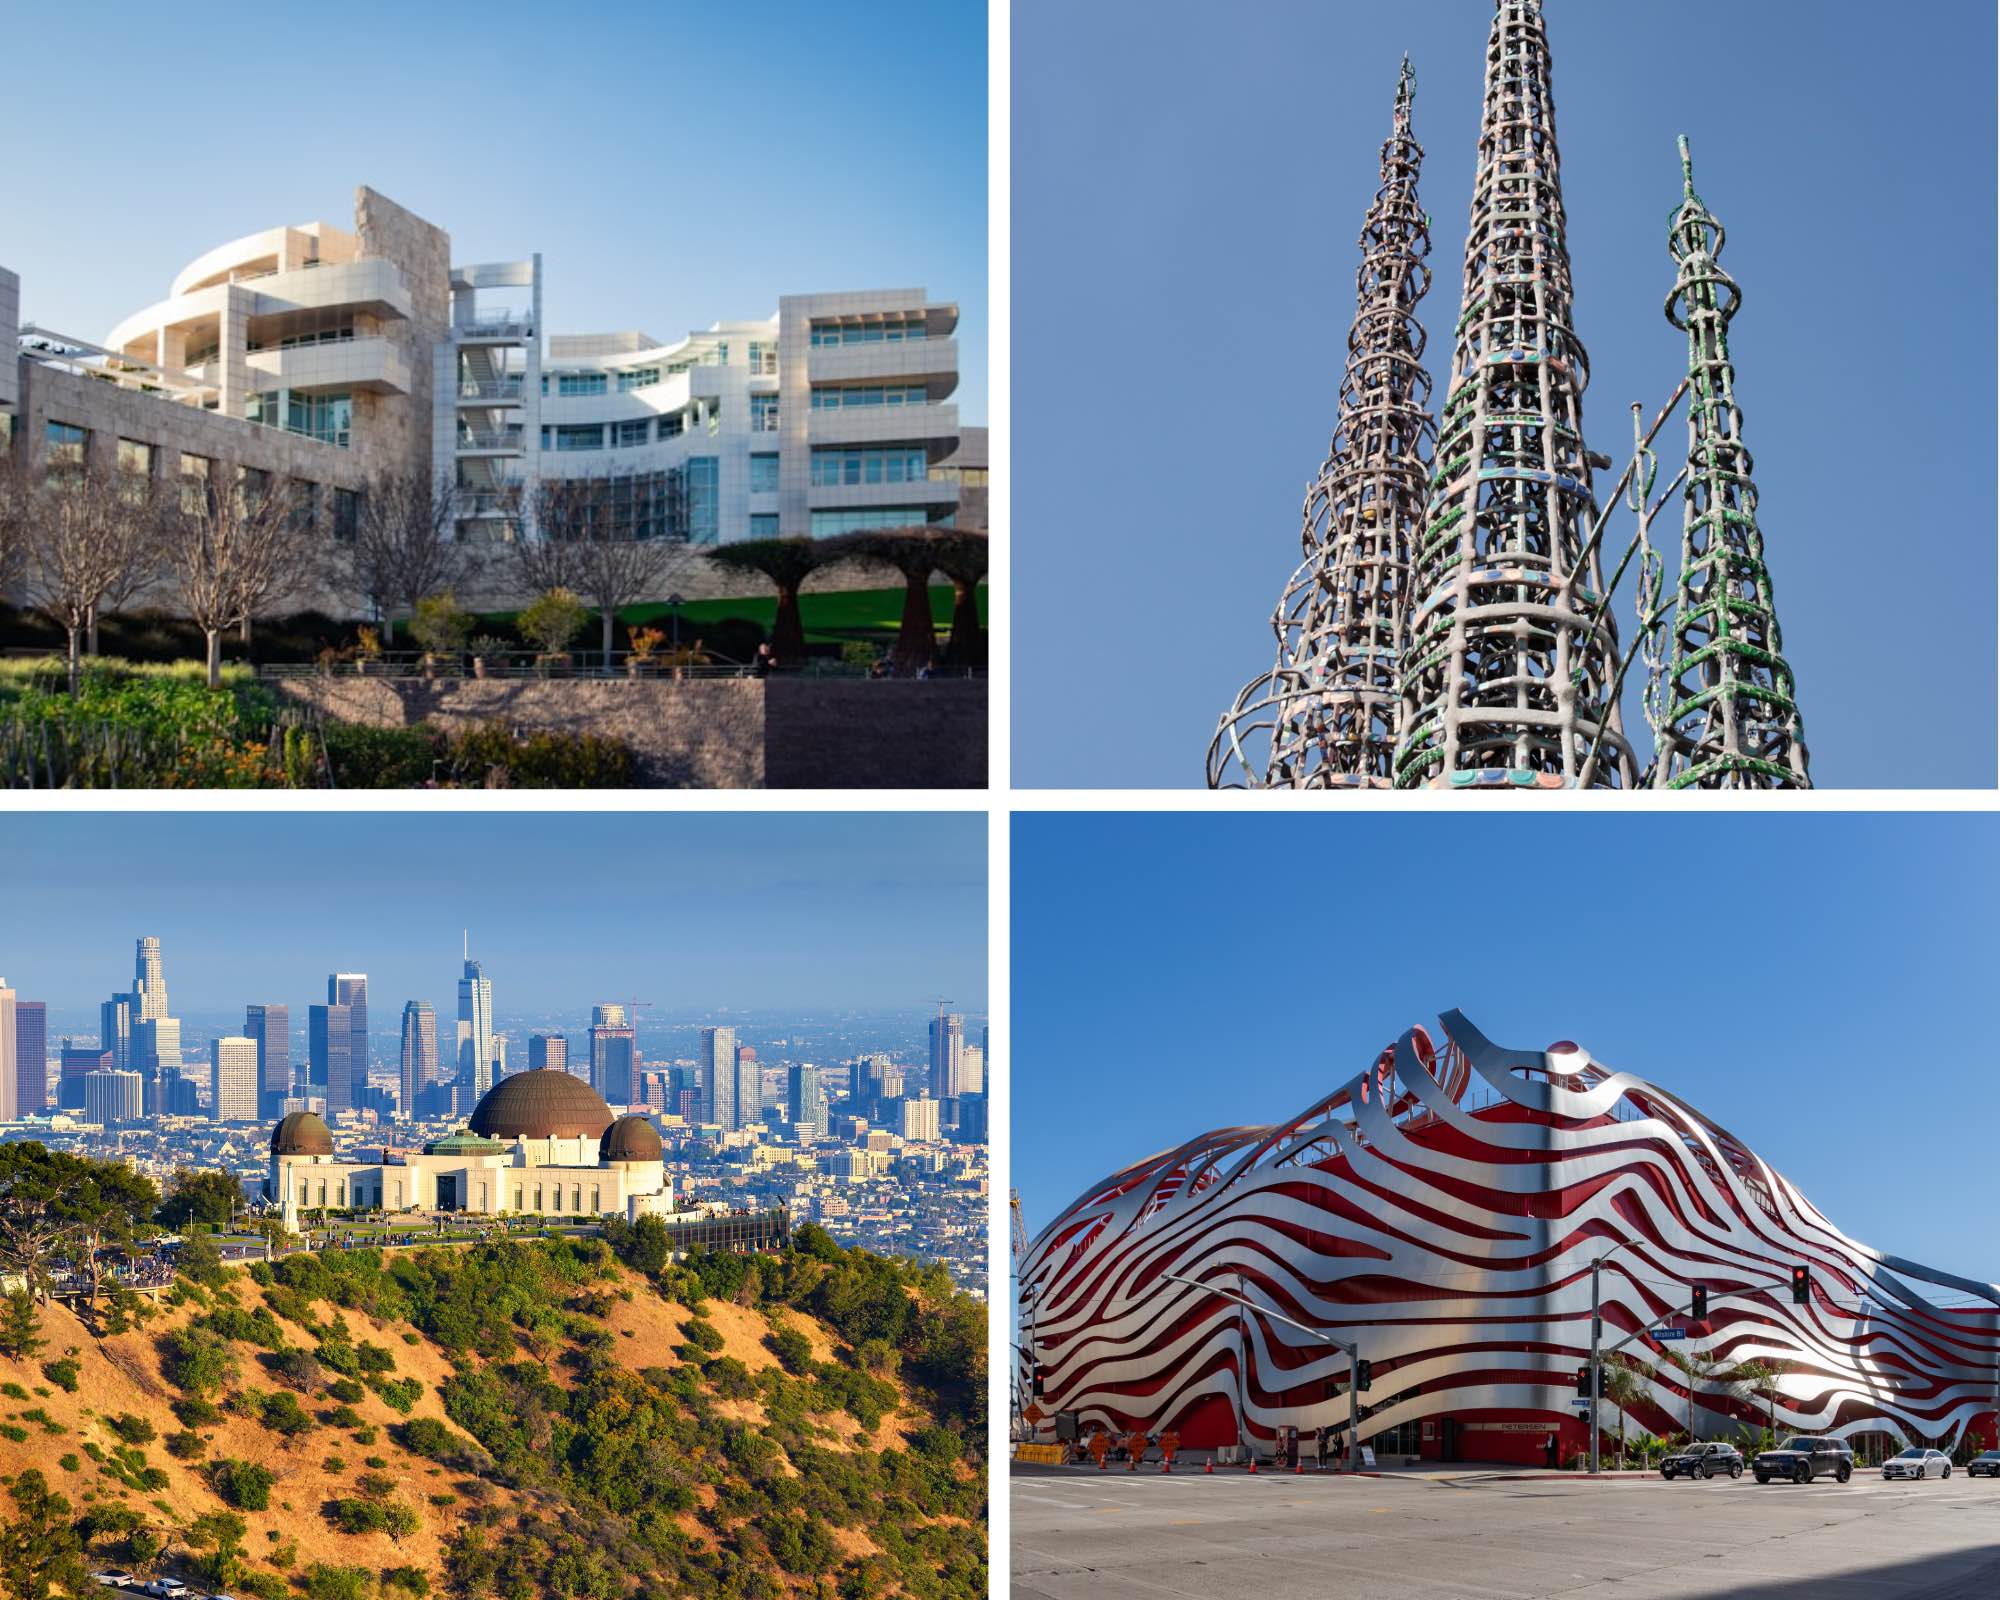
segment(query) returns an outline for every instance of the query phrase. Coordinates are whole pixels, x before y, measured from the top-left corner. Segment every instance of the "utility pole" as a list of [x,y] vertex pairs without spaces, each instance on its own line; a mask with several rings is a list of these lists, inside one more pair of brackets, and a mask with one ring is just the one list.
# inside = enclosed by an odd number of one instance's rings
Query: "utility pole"
[[[1198,1289],[1234,1303],[1239,1307],[1239,1322],[1245,1309],[1271,1320],[1290,1326],[1343,1351],[1350,1361],[1348,1445],[1349,1469],[1360,1471],[1360,1446],[1358,1432],[1358,1348],[1354,1343],[1261,1306],[1241,1294],[1177,1274],[1166,1273],[1162,1280]],[[1239,1399],[1239,1436],[1248,1444],[1248,1431],[1244,1400],[1245,1374],[1239,1369],[1237,1384]],[[1246,1352],[1248,1347],[1246,1327],[1243,1346]]]

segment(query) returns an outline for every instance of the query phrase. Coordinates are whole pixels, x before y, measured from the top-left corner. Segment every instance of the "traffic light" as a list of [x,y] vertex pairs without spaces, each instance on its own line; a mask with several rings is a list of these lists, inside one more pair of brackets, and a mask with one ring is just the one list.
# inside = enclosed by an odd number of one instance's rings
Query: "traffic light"
[[1809,1268],[1804,1265],[1796,1265],[1791,1270],[1791,1289],[1793,1302],[1798,1305],[1807,1305],[1810,1299],[1810,1277]]
[[1368,1359],[1358,1359],[1354,1365],[1355,1389],[1364,1393],[1372,1387],[1372,1364]]
[[1590,1373],[1592,1369],[1588,1365],[1578,1368],[1575,1387],[1576,1397],[1587,1399],[1591,1397]]
[[1708,1312],[1708,1292],[1705,1284],[1692,1285],[1692,1319],[1698,1321],[1706,1320]]
[[1037,1364],[1031,1367],[1031,1395],[1038,1400],[1044,1396],[1044,1384],[1042,1368]]

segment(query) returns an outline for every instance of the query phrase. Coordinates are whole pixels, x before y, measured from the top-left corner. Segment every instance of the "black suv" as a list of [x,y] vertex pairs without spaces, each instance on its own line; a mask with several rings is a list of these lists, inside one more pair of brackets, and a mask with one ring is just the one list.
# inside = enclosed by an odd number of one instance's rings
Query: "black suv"
[[1724,1442],[1694,1443],[1661,1462],[1663,1478],[1670,1479],[1680,1476],[1705,1479],[1725,1473],[1732,1478],[1740,1478],[1744,1469],[1744,1459],[1734,1446]]
[[1803,1484],[1823,1475],[1832,1475],[1838,1483],[1846,1483],[1853,1474],[1852,1450],[1840,1440],[1820,1437],[1794,1437],[1778,1449],[1760,1452],[1751,1465],[1758,1483],[1765,1484],[1776,1478]]

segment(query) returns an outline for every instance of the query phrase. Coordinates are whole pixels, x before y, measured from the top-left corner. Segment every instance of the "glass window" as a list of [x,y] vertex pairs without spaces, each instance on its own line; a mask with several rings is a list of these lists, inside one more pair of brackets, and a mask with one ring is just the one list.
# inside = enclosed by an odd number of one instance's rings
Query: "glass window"
[[684,413],[676,412],[660,416],[658,424],[658,438],[663,441],[679,436],[683,433],[685,425]]
[[754,376],[776,376],[778,372],[776,345],[752,341],[748,346],[750,372]]
[[749,456],[750,474],[749,488],[751,493],[776,492],[779,487],[779,456],[775,453],[756,453]]
[[306,393],[292,392],[289,397],[286,425],[288,431],[342,447],[350,443],[352,412],[351,396],[341,393]]
[[336,538],[345,540],[354,538],[358,531],[361,509],[361,494],[355,490],[336,488],[333,492],[333,530]]
[[925,404],[928,398],[927,391],[923,385],[867,386],[815,386],[811,392],[811,403],[814,409],[834,409]]
[[691,457],[687,466],[687,488],[689,535],[692,542],[699,544],[715,544],[719,536],[718,458],[711,456]]
[[562,396],[583,396],[603,394],[607,392],[607,376],[601,372],[589,373],[563,373],[558,375],[558,394]]
[[46,464],[52,470],[81,469],[85,464],[89,435],[88,430],[69,424],[51,420],[46,424]]
[[154,447],[149,443],[120,438],[117,443],[117,465],[120,471],[144,483],[152,477],[154,466]]
[[921,314],[907,314],[847,323],[836,321],[816,321],[811,325],[810,342],[815,347],[913,341],[927,338],[926,322]]
[[630,421],[622,421],[616,424],[614,443],[620,447],[638,446],[647,443],[651,428],[651,420],[643,418]]
[[309,480],[295,479],[291,483],[291,516],[293,527],[301,529],[309,529],[317,522],[318,504],[318,485]]
[[558,452],[569,451],[600,450],[604,447],[604,428],[602,424],[556,426],[556,448]]
[[751,425],[753,431],[778,431],[779,397],[776,393],[753,393],[750,397]]
[[662,380],[659,367],[623,370],[617,374],[617,386],[619,391],[623,392],[657,385]]
[[754,539],[774,539],[780,537],[780,519],[777,513],[752,513],[749,518],[750,528],[750,537]]
[[928,470],[927,452],[921,447],[896,446],[885,448],[855,449],[816,449],[812,455],[811,484],[821,487],[924,481]]
[[211,459],[183,451],[180,456],[181,506],[184,513],[199,514],[208,508],[208,492],[212,477],[213,464]]
[[[919,526],[931,521],[923,508],[899,507],[882,507],[833,510],[814,510],[811,514],[810,530],[813,537],[827,537],[856,530],[892,527]],[[936,525],[949,525],[948,517]]]

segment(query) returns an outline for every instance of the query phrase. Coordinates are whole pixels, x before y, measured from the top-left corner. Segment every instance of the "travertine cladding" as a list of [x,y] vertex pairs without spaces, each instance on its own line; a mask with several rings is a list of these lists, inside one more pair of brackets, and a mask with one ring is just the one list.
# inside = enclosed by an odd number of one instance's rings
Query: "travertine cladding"
[[356,190],[355,219],[360,258],[385,258],[397,267],[410,297],[410,316],[383,323],[382,335],[402,352],[409,379],[407,392],[366,396],[367,408],[375,413],[375,424],[364,430],[359,425],[365,397],[356,394],[355,447],[367,463],[369,476],[384,472],[416,472],[428,477],[433,473],[432,448],[435,406],[435,348],[449,341],[451,281],[450,240],[446,232],[364,185]]
[[318,677],[280,680],[284,692],[342,720],[383,727],[500,721],[518,730],[617,736],[637,751],[648,784],[664,788],[978,788],[986,783],[987,696],[985,680],[890,681],[796,678],[695,680],[396,680]]
[[19,321],[19,275],[0,267],[0,408],[13,409],[19,402],[18,362],[15,355]]

